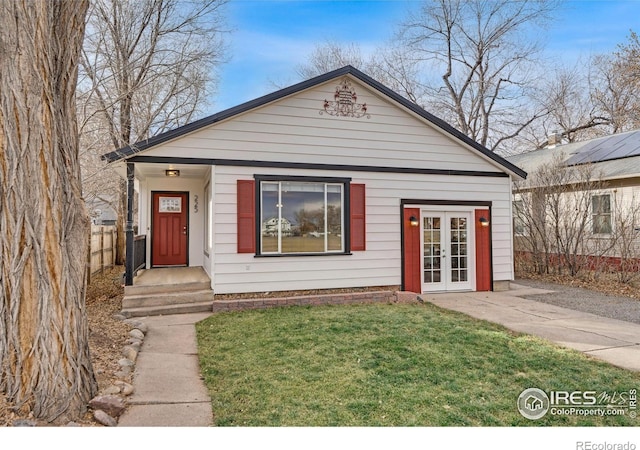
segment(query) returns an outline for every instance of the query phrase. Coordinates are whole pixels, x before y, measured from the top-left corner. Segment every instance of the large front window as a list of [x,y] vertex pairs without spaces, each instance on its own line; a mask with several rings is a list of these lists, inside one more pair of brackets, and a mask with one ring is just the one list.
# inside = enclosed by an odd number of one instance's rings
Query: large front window
[[345,252],[344,227],[344,183],[295,180],[269,181],[262,180],[260,184],[260,232],[261,254],[336,253]]

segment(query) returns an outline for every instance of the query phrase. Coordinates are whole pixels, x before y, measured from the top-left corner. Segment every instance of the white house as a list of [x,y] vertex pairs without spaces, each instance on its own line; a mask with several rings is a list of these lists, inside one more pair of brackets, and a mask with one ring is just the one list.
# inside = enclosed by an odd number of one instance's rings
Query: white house
[[291,235],[292,226],[290,221],[285,218],[272,217],[262,222],[262,236],[278,236],[279,233],[286,236]]
[[[573,143],[561,144],[557,138],[552,137],[547,147],[509,157],[510,162],[522,168],[532,175],[529,180],[514,187],[514,198],[515,210],[544,210],[542,196],[524,197],[559,185],[564,191],[561,195],[566,217],[576,226],[585,225],[585,243],[579,247],[584,256],[596,256],[601,253],[612,258],[609,262],[616,266],[620,264],[620,257],[636,257],[640,251],[638,236],[640,229],[640,130],[636,130]],[[515,215],[516,251],[530,251],[527,245],[531,224],[526,224],[526,218],[533,216],[530,211]],[[536,175],[541,170],[565,175],[542,180]],[[623,251],[617,246],[608,248],[619,233],[626,233],[626,239],[620,242]],[[541,214],[536,222],[541,223],[545,215]],[[551,253],[559,253],[558,249],[551,247]],[[553,228],[555,224],[547,223],[548,227]],[[586,178],[592,180],[588,184]]]
[[[129,194],[139,193],[139,236],[134,239],[147,247],[142,263],[148,268],[175,266],[201,266],[210,278],[214,293],[232,293],[399,285],[403,289],[414,292],[488,290],[505,287],[514,276],[511,207],[511,179],[527,177],[525,172],[353,67],[348,66],[292,86],[106,155],[105,159],[127,170]],[[126,284],[132,284],[134,264],[132,215],[128,229],[128,258]],[[267,230],[262,224],[273,217],[295,223],[294,229]]]

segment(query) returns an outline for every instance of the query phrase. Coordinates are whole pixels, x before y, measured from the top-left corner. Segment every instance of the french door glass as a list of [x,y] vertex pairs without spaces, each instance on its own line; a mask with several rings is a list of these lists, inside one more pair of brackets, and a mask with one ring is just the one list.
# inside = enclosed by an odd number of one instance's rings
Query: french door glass
[[469,241],[470,231],[470,212],[440,212],[422,211],[422,234],[423,256],[422,260],[423,286],[423,291],[460,290],[472,289],[470,277],[470,252],[471,246]]

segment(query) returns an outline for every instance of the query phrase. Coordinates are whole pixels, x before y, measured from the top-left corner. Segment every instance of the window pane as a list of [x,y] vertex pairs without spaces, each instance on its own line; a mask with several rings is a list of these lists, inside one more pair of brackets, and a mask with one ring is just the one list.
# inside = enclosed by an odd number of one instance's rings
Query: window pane
[[278,251],[278,220],[279,216],[278,199],[278,183],[261,183],[261,191],[261,253],[272,253]]
[[328,251],[341,251],[343,247],[342,216],[342,185],[327,185],[327,203]]
[[611,212],[610,195],[598,195],[592,197],[592,202],[593,214],[607,214]]
[[281,195],[283,224],[282,231],[282,253],[290,253],[324,252],[324,185],[313,183],[297,183],[283,182]]
[[261,185],[261,233],[263,253],[322,253],[328,251],[344,251],[343,229],[344,225],[343,210],[343,185],[334,183],[289,181],[275,182],[263,181]]
[[599,215],[594,217],[594,224],[593,222],[594,233],[599,234],[609,234],[612,232],[611,221],[611,217],[607,215]]

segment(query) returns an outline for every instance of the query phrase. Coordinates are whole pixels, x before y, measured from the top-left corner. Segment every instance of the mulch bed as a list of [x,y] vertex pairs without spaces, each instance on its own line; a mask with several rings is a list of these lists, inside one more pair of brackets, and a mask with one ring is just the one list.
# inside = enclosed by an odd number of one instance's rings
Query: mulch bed
[[630,283],[621,283],[616,277],[615,273],[599,273],[590,271],[586,271],[573,278],[566,274],[561,275],[555,274],[545,274],[541,275],[532,272],[516,271],[516,278],[529,279],[587,289],[606,294],[634,298],[640,298],[640,277],[631,281]]
[[395,292],[400,290],[400,286],[395,285],[393,286],[382,286],[354,288],[320,289],[289,291],[256,292],[254,293],[228,294],[214,294],[214,300],[232,300],[255,299],[277,298],[296,297],[335,294],[349,294],[366,292],[387,291]]

